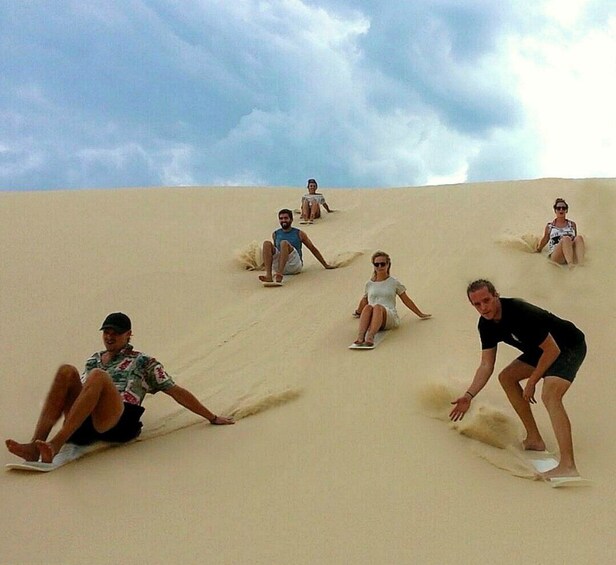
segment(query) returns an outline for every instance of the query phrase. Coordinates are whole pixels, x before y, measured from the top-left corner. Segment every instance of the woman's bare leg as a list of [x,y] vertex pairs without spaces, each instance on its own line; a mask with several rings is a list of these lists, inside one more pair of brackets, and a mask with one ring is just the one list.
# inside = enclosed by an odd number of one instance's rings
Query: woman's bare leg
[[364,343],[368,345],[373,345],[374,339],[375,334],[386,326],[387,318],[387,312],[383,306],[379,305],[374,305],[371,320],[370,325],[366,334]]
[[366,305],[362,310],[360,317],[358,335],[357,339],[354,343],[358,345],[364,343],[367,331],[371,323],[372,316],[373,312],[373,307],[370,305]]
[[585,242],[583,236],[576,236],[573,242],[574,256],[574,263],[580,264],[583,263],[585,254]]

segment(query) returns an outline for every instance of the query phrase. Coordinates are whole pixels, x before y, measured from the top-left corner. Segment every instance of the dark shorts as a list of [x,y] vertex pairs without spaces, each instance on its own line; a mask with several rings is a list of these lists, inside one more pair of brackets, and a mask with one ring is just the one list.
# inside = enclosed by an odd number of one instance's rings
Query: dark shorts
[[75,432],[70,437],[66,442],[78,445],[88,445],[100,441],[123,443],[127,442],[139,436],[143,425],[140,421],[140,419],[145,409],[141,406],[127,403],[124,403],[124,410],[117,424],[112,428],[102,433],[98,432],[93,425],[91,416],[89,416]]
[[[580,367],[586,355],[587,349],[585,341],[582,341],[574,347],[563,349],[558,357],[550,367],[546,371],[544,376],[557,376],[571,382],[573,382]],[[524,353],[516,359],[534,367],[536,367],[541,354]]]

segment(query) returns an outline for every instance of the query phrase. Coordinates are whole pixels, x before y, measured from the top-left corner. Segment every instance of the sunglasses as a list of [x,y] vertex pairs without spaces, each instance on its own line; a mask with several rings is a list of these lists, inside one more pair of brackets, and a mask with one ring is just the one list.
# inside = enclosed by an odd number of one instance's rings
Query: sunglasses
[[386,267],[388,263],[386,262],[374,262],[373,265],[375,267]]
[[562,206],[555,206],[554,209],[558,211],[564,211],[568,210],[568,207]]

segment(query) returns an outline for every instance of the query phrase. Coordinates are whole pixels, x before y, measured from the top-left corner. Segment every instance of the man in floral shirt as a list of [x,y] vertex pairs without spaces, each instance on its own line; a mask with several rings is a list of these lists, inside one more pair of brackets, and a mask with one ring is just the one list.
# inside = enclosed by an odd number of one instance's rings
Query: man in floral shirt
[[[144,410],[141,404],[146,394],[161,391],[172,397],[176,402],[215,425],[234,424],[232,419],[215,415],[200,402],[192,393],[176,384],[156,359],[134,350],[129,342],[132,332],[131,320],[125,313],[110,313],[102,324],[104,351],[96,353],[88,359],[82,376],[73,365],[62,365],[57,372],[40,415],[31,442],[19,443],[10,439],[5,442],[10,452],[28,461],[52,462],[54,456],[66,442],[87,445],[97,441],[126,442],[135,438],[140,434],[142,426],[140,418]],[[65,417],[63,425],[51,440],[47,441],[49,433],[63,413]]]

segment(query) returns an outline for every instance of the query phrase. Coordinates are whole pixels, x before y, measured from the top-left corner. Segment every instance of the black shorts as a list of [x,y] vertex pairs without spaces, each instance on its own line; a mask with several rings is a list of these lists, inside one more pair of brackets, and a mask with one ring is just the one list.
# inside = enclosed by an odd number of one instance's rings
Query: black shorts
[[[557,376],[571,382],[575,379],[577,373],[586,355],[587,349],[585,341],[583,341],[572,347],[561,350],[561,352],[558,357],[546,371],[544,376]],[[538,354],[525,353],[516,358],[532,367],[536,367],[542,352]]]
[[127,442],[139,436],[143,425],[140,419],[145,409],[141,406],[127,403],[124,403],[124,410],[119,420],[115,426],[105,432],[100,433],[94,428],[91,416],[88,416],[79,428],[70,437],[66,442],[78,445],[88,445],[100,441],[123,443]]

